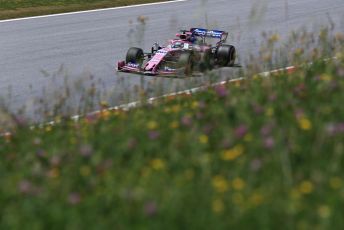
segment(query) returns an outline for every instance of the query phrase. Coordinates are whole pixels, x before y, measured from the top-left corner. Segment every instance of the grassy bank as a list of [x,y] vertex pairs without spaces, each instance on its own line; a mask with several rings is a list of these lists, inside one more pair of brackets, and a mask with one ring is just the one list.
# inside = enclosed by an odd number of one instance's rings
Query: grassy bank
[[130,5],[156,2],[160,2],[164,0],[58,0],[54,1],[48,0],[16,0],[18,1],[10,0],[0,0],[0,19],[5,19],[22,17],[42,15],[60,13],[77,11],[104,8]]
[[99,116],[87,116],[78,122],[58,119],[59,125],[32,130],[22,121],[18,121],[12,136],[1,137],[0,144],[0,208],[0,229],[7,229],[168,229],[186,228],[191,229],[251,229],[340,229],[344,227],[342,212],[344,201],[344,62],[340,59],[334,62],[316,62],[310,67],[302,69],[290,76],[282,73],[270,78],[248,80],[239,84],[220,86],[189,96],[181,96],[174,99],[165,99],[154,105],[148,105],[128,112],[120,111],[104,112]]

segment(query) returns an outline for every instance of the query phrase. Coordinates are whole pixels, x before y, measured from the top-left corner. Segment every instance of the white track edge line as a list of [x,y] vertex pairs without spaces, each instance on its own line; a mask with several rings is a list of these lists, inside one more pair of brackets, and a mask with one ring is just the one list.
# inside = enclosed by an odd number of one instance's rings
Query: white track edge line
[[[206,86],[202,86],[189,89],[159,96],[157,97],[152,97],[145,100],[146,103],[150,104],[157,100],[162,98],[166,98],[176,96],[183,94],[191,94],[200,91],[209,87],[212,87],[220,85],[241,81],[245,79],[244,77],[239,77],[241,78],[237,78],[219,82],[211,84],[212,85]],[[77,115],[71,116],[71,119],[76,122],[81,118],[87,116],[96,115],[104,111],[124,110],[127,111],[133,108],[135,108],[141,105],[143,101],[136,101],[132,102],[116,106],[107,108],[103,110],[98,110],[88,113],[84,115]],[[262,77],[266,77],[270,76],[271,73],[275,73],[280,71],[284,71],[290,69],[297,68],[294,66],[290,66],[284,68],[263,72],[256,74]],[[50,122],[42,123],[37,126],[32,126],[32,130],[36,127],[42,128],[46,125],[50,125],[52,126],[56,124],[55,120]]]
[[[151,103],[158,99],[174,96],[177,96],[183,94],[189,94],[194,93],[206,88],[211,87],[217,86],[244,80],[244,76],[239,78],[232,79],[215,83],[214,83],[208,86],[202,86],[189,89],[159,96],[146,99],[146,103]],[[110,111],[122,109],[123,110],[128,110],[132,108],[135,108],[141,105],[142,101],[136,101],[116,106],[107,108],[103,110],[99,110],[88,113],[84,115],[77,115],[71,116],[71,119],[76,122],[82,117],[86,117],[85,116],[94,114],[95,115],[100,113],[103,111]],[[274,73],[291,70],[292,69],[296,69],[299,67],[295,66],[290,66],[282,68],[273,70],[259,73],[256,75],[263,77],[267,77]],[[42,123],[37,125],[33,125],[29,128],[33,129],[37,128],[35,127],[41,128],[45,126],[45,125],[49,125],[53,126],[57,123],[54,121],[49,121],[51,122]],[[0,137],[11,135],[11,133],[9,132],[2,132],[4,133],[0,133]],[[337,60],[337,56],[332,58],[323,59],[326,61],[333,60],[331,59]],[[311,64],[313,63],[308,63]]]
[[34,19],[45,18],[52,17],[70,15],[79,14],[97,12],[113,10],[117,10],[131,8],[148,6],[159,5],[175,3],[190,1],[188,0],[174,0],[172,1],[166,1],[160,2],[148,3],[132,5],[115,7],[107,8],[95,9],[91,10],[79,11],[72,12],[60,13],[44,15],[27,17],[17,18],[0,20],[0,23],[4,23],[8,22],[17,21],[27,20]]

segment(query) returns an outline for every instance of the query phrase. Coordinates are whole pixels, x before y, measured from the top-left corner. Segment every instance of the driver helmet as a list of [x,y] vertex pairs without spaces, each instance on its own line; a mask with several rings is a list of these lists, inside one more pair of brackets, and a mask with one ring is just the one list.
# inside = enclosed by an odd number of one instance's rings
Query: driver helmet
[[176,42],[172,44],[172,48],[183,48],[183,43],[178,41],[179,42]]

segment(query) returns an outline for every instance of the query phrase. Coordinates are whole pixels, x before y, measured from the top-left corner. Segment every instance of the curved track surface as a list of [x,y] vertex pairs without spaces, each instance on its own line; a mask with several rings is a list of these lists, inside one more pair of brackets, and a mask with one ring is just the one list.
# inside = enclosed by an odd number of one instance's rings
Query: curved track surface
[[[344,0],[262,0],[258,1],[248,0],[187,0],[189,1],[91,12],[13,21],[0,21],[0,97],[5,98],[4,103],[12,109],[18,108],[24,105],[32,107],[33,98],[42,97],[48,100],[57,100],[56,95],[52,92],[61,90],[65,84],[71,85],[75,92],[83,92],[83,86],[93,82],[100,84],[103,94],[98,96],[110,101],[113,106],[135,98],[135,86],[151,87],[155,94],[159,94],[197,86],[208,80],[204,77],[185,79],[167,79],[116,73],[114,68],[117,61],[123,59],[128,46],[141,46],[148,51],[154,41],[163,42],[172,37],[178,29],[187,28],[196,26],[217,28],[227,30],[231,33],[231,42],[237,47],[241,62],[245,63],[244,58],[248,53],[257,54],[262,37],[261,32],[266,31],[279,33],[283,40],[293,30],[305,28],[309,31],[315,31],[334,22],[338,31],[343,31],[344,23]],[[219,70],[227,77],[234,77],[239,68],[232,68]],[[79,99],[71,92],[70,103],[76,103]],[[144,24],[137,19],[140,15],[148,18]]]

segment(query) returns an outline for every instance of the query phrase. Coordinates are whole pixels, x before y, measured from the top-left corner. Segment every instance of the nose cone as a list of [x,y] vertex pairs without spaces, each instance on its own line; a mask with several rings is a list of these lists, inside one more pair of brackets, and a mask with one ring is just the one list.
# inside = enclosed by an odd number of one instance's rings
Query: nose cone
[[148,62],[147,63],[144,69],[146,71],[153,71],[157,64],[157,62],[152,60]]
[[157,52],[152,58],[152,59],[148,61],[144,68],[145,71],[155,71],[157,66],[163,59],[167,53],[165,50],[161,50]]

